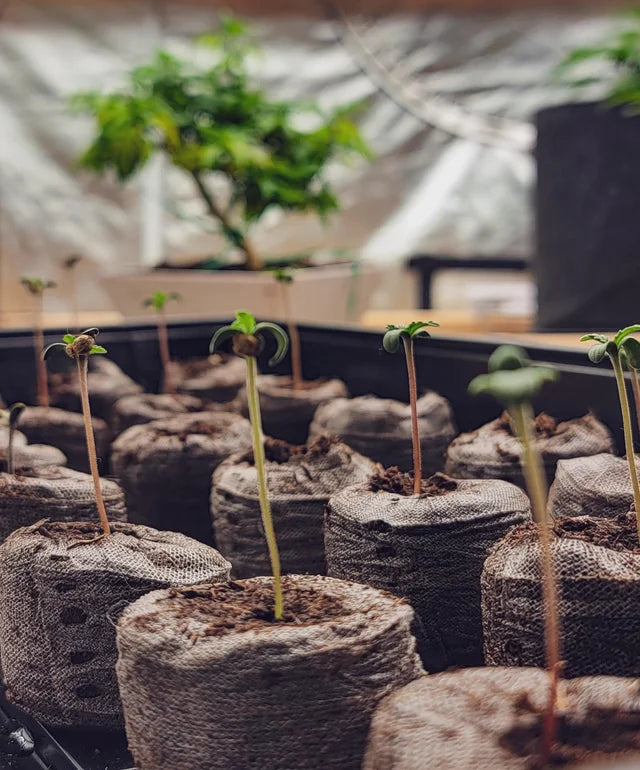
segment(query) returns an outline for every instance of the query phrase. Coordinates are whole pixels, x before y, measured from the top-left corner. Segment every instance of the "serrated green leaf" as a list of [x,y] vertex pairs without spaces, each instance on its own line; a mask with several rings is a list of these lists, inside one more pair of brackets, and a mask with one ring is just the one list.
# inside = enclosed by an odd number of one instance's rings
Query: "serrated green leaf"
[[268,366],[273,366],[280,362],[285,356],[289,346],[289,339],[285,331],[277,324],[270,322],[260,322],[255,327],[253,334],[260,335],[267,331],[276,339],[277,347],[275,354],[268,360]]
[[68,333],[63,336],[63,341],[67,344],[73,344],[76,338],[73,334]]
[[107,350],[103,347],[98,345],[95,345],[90,349],[89,354],[106,354]]
[[236,311],[236,318],[231,325],[232,328],[245,334],[254,334],[256,323],[254,316],[247,311]]
[[640,324],[633,324],[622,329],[618,331],[613,340],[615,344],[619,347],[622,341],[630,335],[635,333],[640,332]]

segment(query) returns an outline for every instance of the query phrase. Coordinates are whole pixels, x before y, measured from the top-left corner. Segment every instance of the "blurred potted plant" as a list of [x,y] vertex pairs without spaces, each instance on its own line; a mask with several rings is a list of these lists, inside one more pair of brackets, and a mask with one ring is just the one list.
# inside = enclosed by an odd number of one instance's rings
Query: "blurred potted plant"
[[[138,313],[137,299],[152,281],[154,289],[164,291],[179,290],[186,302],[179,314],[210,315],[212,306],[220,317],[228,316],[238,303],[256,307],[259,314],[269,315],[274,298],[272,278],[261,273],[266,261],[252,237],[252,229],[269,209],[315,214],[323,218],[340,205],[326,175],[329,163],[341,156],[368,155],[367,147],[351,119],[357,106],[351,104],[326,113],[314,105],[273,100],[249,81],[248,60],[253,48],[245,25],[236,18],[222,16],[219,30],[200,39],[213,51],[213,63],[201,67],[161,50],[150,63],[133,70],[124,89],[107,93],[76,94],[74,105],[95,117],[95,133],[79,164],[101,175],[113,171],[122,183],[136,174],[152,156],[161,153],[190,178],[202,202],[207,221],[226,242],[229,251],[204,265],[223,269],[208,273],[154,271],[153,275],[108,278],[107,287],[125,314]],[[302,281],[304,300],[292,300],[294,310],[299,307],[305,320],[310,320],[309,301],[321,308],[336,304],[335,297],[344,297],[342,316],[346,315],[352,265],[328,266],[332,279],[328,284],[323,270],[326,297]],[[301,121],[314,128],[299,129]]]

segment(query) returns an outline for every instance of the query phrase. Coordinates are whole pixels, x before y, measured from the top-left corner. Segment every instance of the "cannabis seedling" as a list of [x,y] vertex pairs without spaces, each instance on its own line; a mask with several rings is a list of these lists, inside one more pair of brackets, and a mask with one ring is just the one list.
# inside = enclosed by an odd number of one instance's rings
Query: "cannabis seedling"
[[38,404],[43,407],[49,407],[49,394],[46,368],[41,356],[41,352],[44,346],[43,316],[44,292],[49,289],[57,287],[54,281],[45,281],[39,278],[21,277],[21,283],[33,297],[34,301],[33,326],[33,333],[36,375]]
[[76,362],[80,386],[82,410],[90,469],[92,477],[100,523],[103,531],[103,536],[111,533],[110,527],[102,494],[98,470],[96,448],[90,409],[88,390],[88,360],[90,355],[107,353],[105,348],[95,344],[95,338],[100,331],[96,328],[86,330],[79,335],[65,334],[62,342],[53,343],[46,348],[43,354],[43,359],[52,349],[59,348],[64,349],[65,353]]
[[439,327],[438,323],[431,321],[415,321],[404,327],[389,325],[383,339],[383,349],[389,353],[396,353],[399,349],[402,340],[406,359],[409,387],[409,394],[411,414],[414,476],[414,494],[419,495],[421,491],[422,481],[422,461],[417,409],[417,383],[415,367],[414,344],[414,339],[424,339],[430,337],[426,327]]
[[163,391],[166,393],[175,393],[175,383],[173,377],[166,320],[165,309],[167,302],[172,301],[178,301],[182,298],[177,292],[171,292],[155,291],[152,296],[144,300],[144,307],[150,307],[156,312],[157,324],[158,341],[162,367],[163,371]]
[[597,343],[588,349],[589,359],[594,363],[600,363],[606,356],[610,359],[615,376],[622,415],[625,448],[630,474],[633,492],[639,539],[640,539],[640,487],[634,450],[631,414],[624,377],[623,362],[631,368],[633,378],[636,369],[640,367],[640,343],[630,335],[640,330],[640,324],[635,324],[619,330],[613,339],[601,334],[592,333],[582,336],[580,341],[593,341]]
[[281,297],[283,313],[290,339],[291,353],[292,377],[292,386],[294,390],[298,390],[302,387],[303,379],[300,340],[297,325],[293,319],[291,311],[290,290],[294,279],[293,274],[293,269],[290,267],[281,267],[272,269],[273,275],[281,290]]
[[274,616],[277,621],[283,618],[283,603],[280,559],[270,506],[265,467],[264,439],[263,435],[257,378],[257,356],[263,348],[265,334],[272,334],[277,344],[276,351],[269,361],[270,367],[281,361],[287,352],[289,342],[285,331],[276,324],[268,322],[257,323],[250,313],[237,310],[235,322],[217,330],[210,343],[210,353],[213,354],[224,341],[232,338],[233,352],[246,360],[246,381],[250,420],[252,428],[254,462],[257,474],[259,498],[263,525],[268,548],[274,584]]
[[21,402],[17,402],[8,409],[0,411],[0,415],[6,420],[9,429],[9,433],[7,453],[7,471],[10,475],[15,473],[14,450],[14,442],[18,421],[23,411],[27,407]]
[[489,373],[476,377],[469,385],[469,394],[489,394],[501,402],[508,412],[523,448],[522,465],[540,540],[545,616],[545,640],[546,662],[550,677],[550,689],[548,705],[544,720],[541,753],[544,767],[550,758],[557,731],[556,711],[559,698],[560,656],[558,607],[558,592],[550,542],[550,529],[547,511],[547,483],[540,454],[536,447],[532,429],[534,418],[531,402],[546,383],[556,379],[557,373],[551,368],[531,365],[522,349],[507,344],[496,349],[489,359],[488,366]]

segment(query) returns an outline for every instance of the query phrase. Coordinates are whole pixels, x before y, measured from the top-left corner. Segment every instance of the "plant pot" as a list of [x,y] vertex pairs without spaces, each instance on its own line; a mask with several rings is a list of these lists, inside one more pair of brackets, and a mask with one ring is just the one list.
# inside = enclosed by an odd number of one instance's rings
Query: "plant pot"
[[[505,414],[470,433],[461,434],[452,442],[447,451],[445,472],[456,478],[490,478],[507,480],[522,487],[526,486],[522,468],[522,445],[517,436],[513,434],[509,417]],[[584,457],[615,450],[610,431],[592,414],[558,423],[553,417],[542,413],[535,418],[535,442],[542,459],[548,483],[553,481],[557,463],[561,459]]]
[[[14,475],[0,472],[0,541],[4,540],[16,529],[34,524],[44,519],[55,521],[97,521],[97,512],[92,477],[86,474],[59,466],[47,466],[42,468],[27,470]],[[111,480],[101,479],[100,483],[105,505],[110,521],[119,522],[126,521],[125,497],[119,486]]]
[[[213,318],[225,320],[233,316],[238,307],[248,307],[257,318],[281,319],[282,301],[280,288],[271,273],[227,270],[216,271],[171,269],[103,278],[103,283],[117,309],[127,318],[141,318],[140,298],[151,295],[154,291],[179,292],[183,301],[167,307],[167,318],[172,319],[192,319]],[[382,280],[384,269],[371,265],[337,264],[298,270],[290,292],[291,316],[301,323],[330,321],[335,324],[359,319],[368,306],[371,296]]]
[[640,239],[640,221],[637,215],[637,201],[640,196],[640,180],[629,160],[637,155],[640,144],[640,116],[630,116],[622,109],[609,109],[600,104],[583,103],[562,105],[542,110],[537,116],[536,258],[534,262],[538,291],[538,329],[545,330],[619,329],[637,316],[637,288],[640,283],[640,264],[637,259],[637,244]]
[[[143,388],[125,374],[114,362],[102,356],[89,356],[88,386],[92,411],[92,416],[101,418],[109,423],[113,406],[118,399],[126,395],[142,393]],[[67,371],[50,375],[51,401],[52,405],[71,411],[82,412],[80,389],[76,368],[72,368]]]
[[[368,395],[351,399],[338,399],[318,409],[311,427],[311,435],[324,434],[335,435],[358,452],[380,463],[385,467],[396,466],[406,472],[413,470],[412,438],[410,406],[402,402]],[[443,469],[446,448],[456,434],[452,411],[448,401],[433,391],[427,391],[419,398],[417,403],[422,454],[422,471],[426,477]]]
[[[61,450],[66,457],[70,468],[86,473],[90,470],[89,465],[83,416],[78,413],[52,407],[27,407],[20,416],[20,429],[26,435],[29,442],[51,445]],[[92,421],[99,467],[103,474],[108,473],[108,464],[110,449],[111,433],[105,421],[96,417]]]
[[[324,508],[334,490],[367,480],[375,470],[374,464],[337,440],[319,437],[303,445],[293,445],[269,438],[265,439],[266,469],[270,500],[283,572],[321,574],[326,573],[324,552],[323,525]],[[214,473],[211,501],[216,544],[220,551],[232,563],[234,576],[243,578],[269,574],[270,564],[261,521],[257,478],[252,449],[243,455],[232,457],[222,463]]]
[[[284,770],[360,770],[371,715],[381,697],[412,680],[422,672],[410,632],[411,608],[391,595],[362,586],[315,576],[295,576],[284,579],[285,623],[272,621],[272,579],[262,577],[220,586],[153,592],[127,608],[118,622],[118,676],[128,739],[138,770]],[[168,742],[167,735],[180,736]]]
[[143,393],[131,395],[118,399],[113,406],[111,420],[114,432],[116,436],[134,425],[145,424],[160,419],[167,419],[178,415],[204,411],[208,409],[201,399],[183,394],[156,394]]
[[213,472],[222,461],[233,454],[247,451],[251,446],[251,428],[249,422],[239,415],[223,412],[200,412],[132,427],[118,437],[112,447],[112,464],[114,472],[125,492],[129,521],[157,528],[181,532],[203,542],[213,543],[213,536],[210,509],[211,480]]
[[40,523],[12,534],[0,547],[0,652],[8,699],[45,723],[60,726],[113,728],[122,725],[122,715],[114,668],[116,660],[115,623],[125,606],[151,590],[197,582],[216,582],[228,579],[230,565],[214,550],[179,534],[126,524],[112,524],[113,535],[94,542],[77,545],[78,541],[92,538],[101,531],[96,523]]
[[[551,541],[560,598],[560,622],[563,638],[561,656],[566,663],[565,673],[570,677],[600,674],[640,676],[640,552],[634,514],[624,514],[614,519],[584,516],[557,520],[553,526],[557,537]],[[540,551],[537,532],[533,523],[519,528],[498,543],[486,561],[482,576],[482,604],[485,658],[487,664],[516,666],[542,665],[544,657],[541,587],[539,573]]]
[[[40,444],[19,444],[14,447],[14,466],[17,471],[32,470],[36,470],[50,466],[65,466],[67,462],[65,455],[58,449],[51,446]],[[8,445],[0,444],[0,472],[6,472],[8,459]]]
[[478,665],[482,663],[482,626],[480,604],[480,576],[486,555],[494,544],[512,528],[530,518],[529,499],[519,488],[501,481],[452,480],[439,473],[423,483],[423,495],[412,495],[413,479],[390,470],[367,483],[343,489],[330,499],[325,518],[325,547],[328,575],[365,583],[408,599],[416,613],[416,634],[423,663],[428,671],[437,671],[453,665]]
[[608,452],[587,457],[582,457],[559,461],[557,467],[554,481],[549,491],[548,509],[552,518],[572,517],[581,515],[615,517],[628,511],[633,503],[633,493],[628,463],[625,458],[616,457]]
[[[304,444],[309,435],[309,428],[317,408],[333,399],[347,396],[347,388],[343,382],[336,379],[305,381],[302,388],[294,391],[290,376],[261,375],[258,379],[263,428],[266,435],[295,444]],[[240,410],[247,417],[248,407],[244,388],[239,395]]]
[[[543,714],[548,702],[549,678],[545,671],[532,668],[477,668],[423,677],[412,682],[383,700],[374,714],[363,770],[470,770],[521,770],[538,767]],[[566,766],[582,767],[591,760],[621,759],[640,751],[640,699],[637,687],[622,677],[587,677],[566,682],[567,708],[558,715],[558,737],[550,763],[544,767]]]
[[173,362],[176,373],[177,387],[178,392],[196,397],[206,401],[225,403],[234,400],[245,383],[246,375],[246,365],[244,360],[234,355],[230,356],[217,354],[203,359],[194,359],[182,362]]

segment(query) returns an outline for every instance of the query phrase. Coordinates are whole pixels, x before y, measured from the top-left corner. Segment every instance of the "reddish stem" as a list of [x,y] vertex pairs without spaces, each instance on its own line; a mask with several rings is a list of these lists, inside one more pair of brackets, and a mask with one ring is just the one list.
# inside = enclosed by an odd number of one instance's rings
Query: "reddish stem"
[[417,404],[417,381],[415,367],[413,338],[403,336],[403,341],[407,366],[411,415],[413,454],[414,478],[414,494],[419,495],[422,490],[422,464],[420,439],[418,423]]

